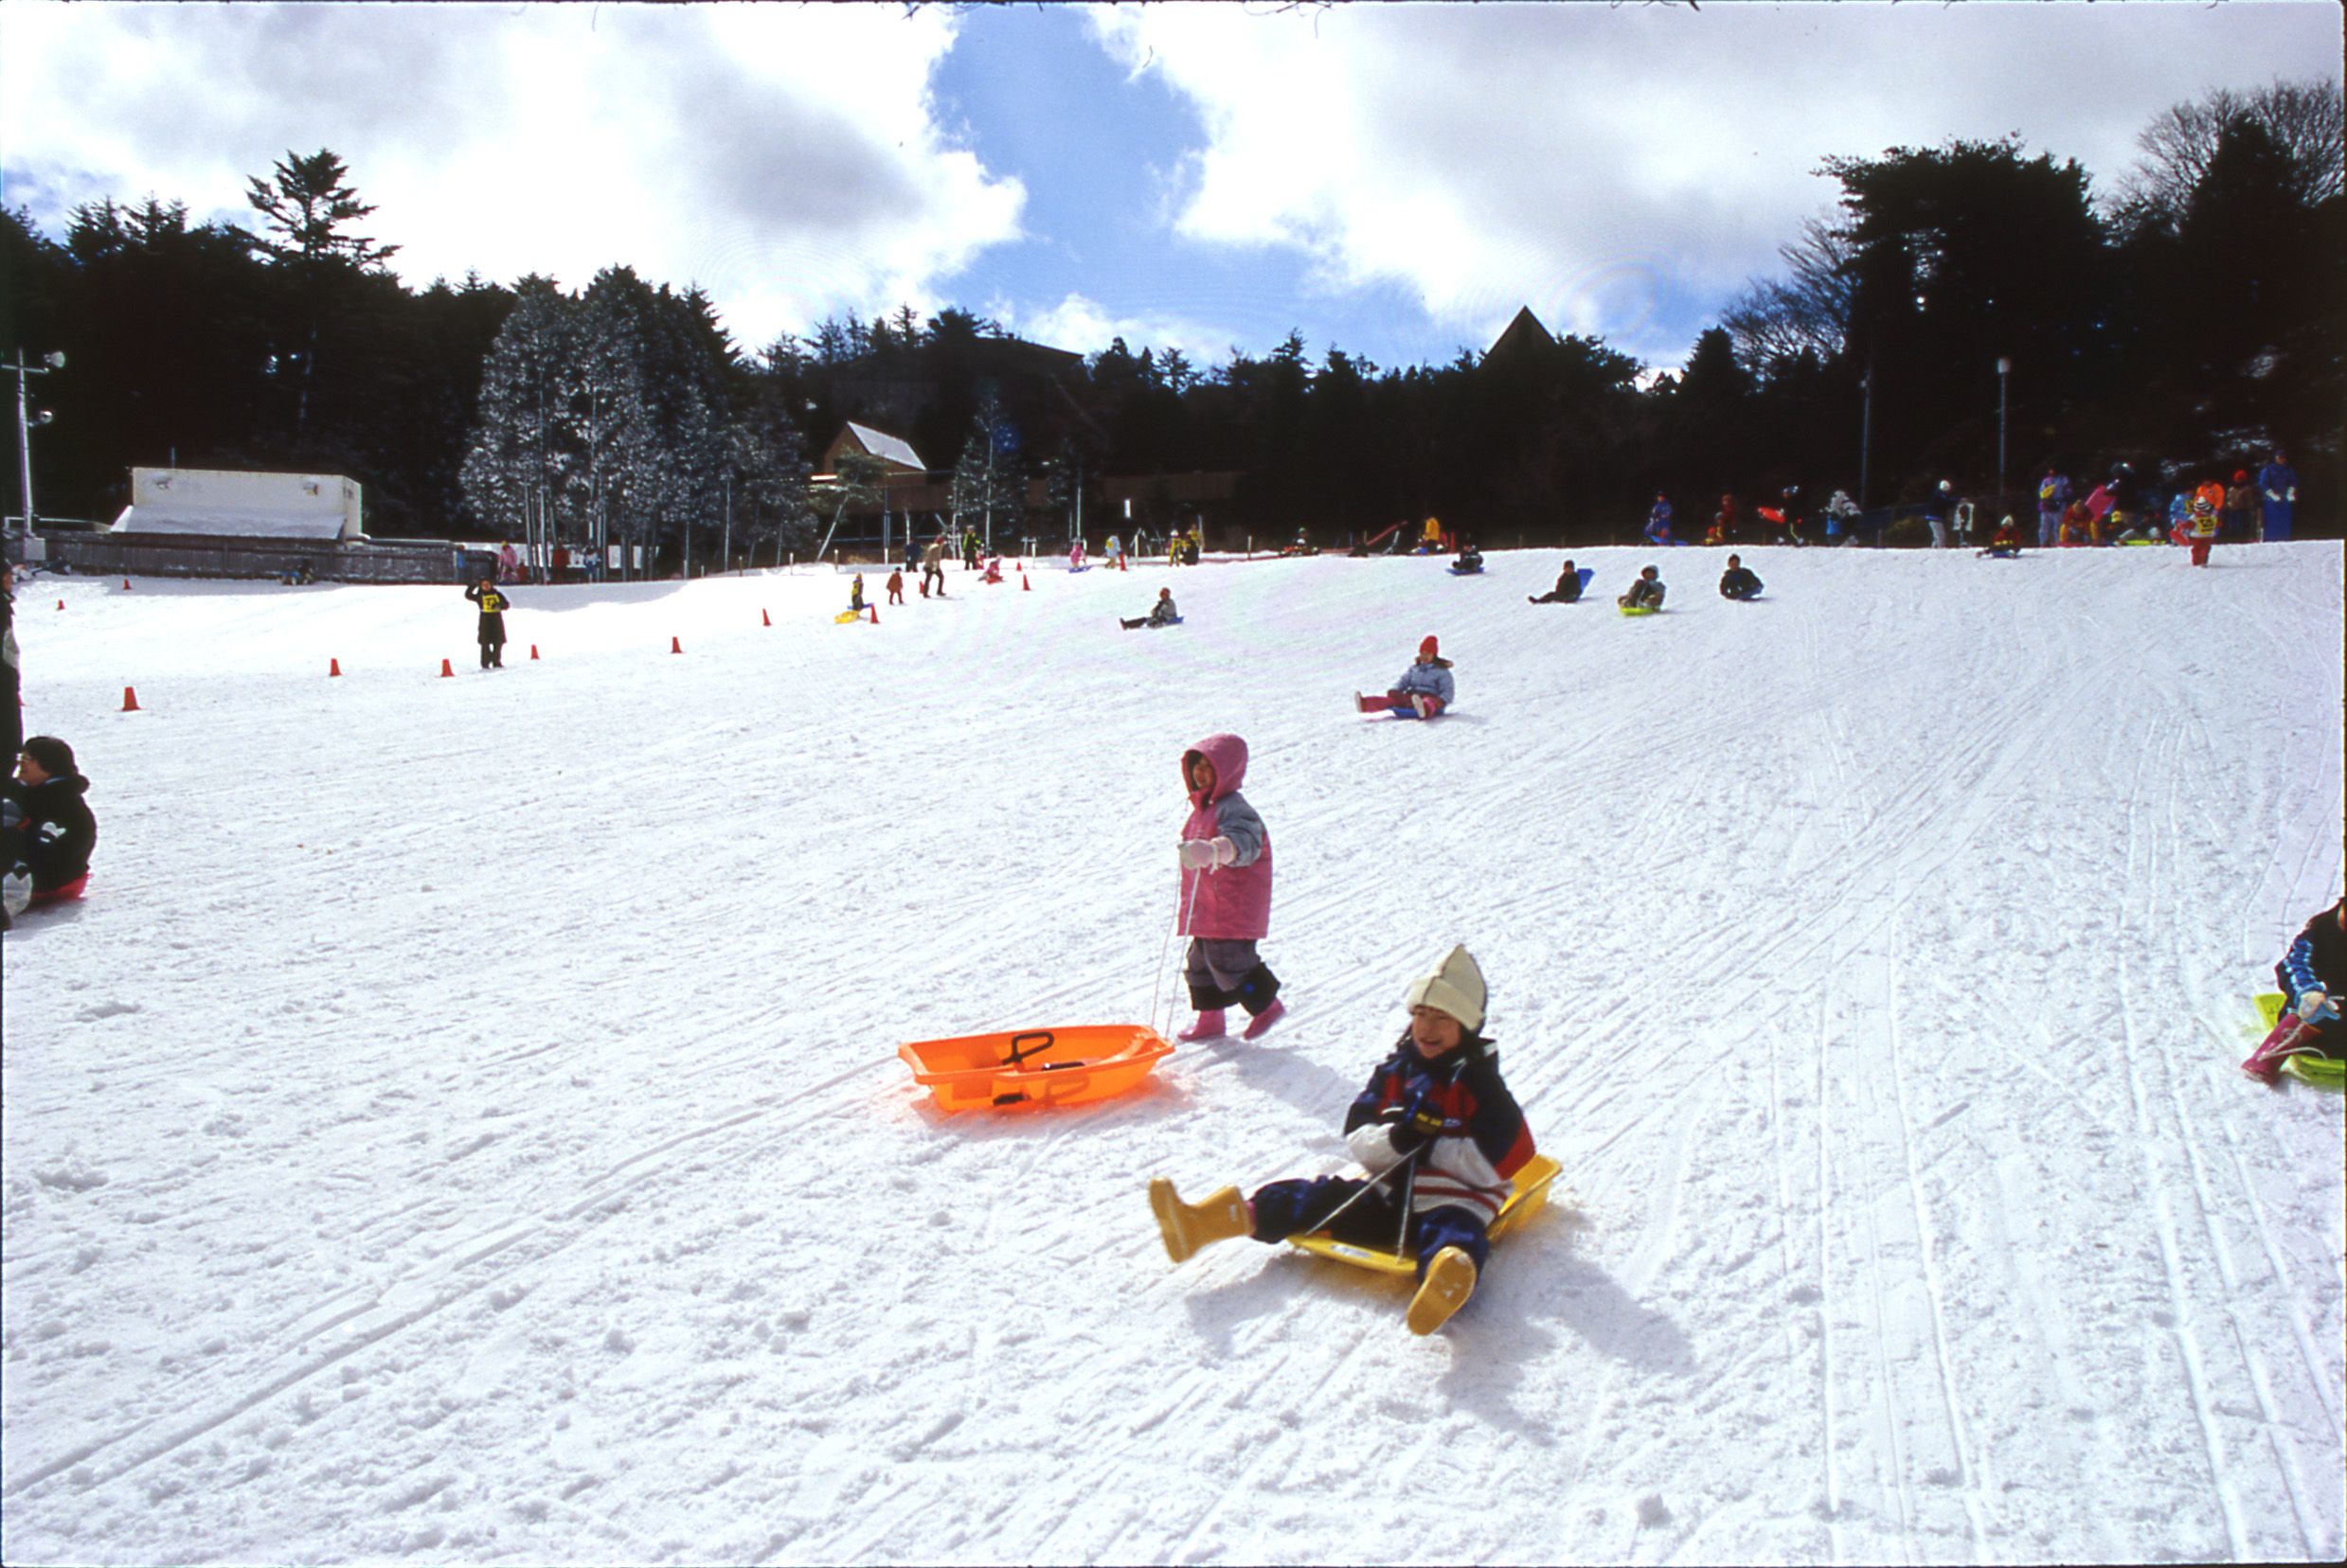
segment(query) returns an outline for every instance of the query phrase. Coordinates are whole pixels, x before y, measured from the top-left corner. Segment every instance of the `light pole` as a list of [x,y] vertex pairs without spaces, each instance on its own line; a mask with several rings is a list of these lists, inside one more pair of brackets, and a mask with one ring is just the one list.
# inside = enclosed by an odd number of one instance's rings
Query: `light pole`
[[1868,499],[1871,450],[1871,422],[1872,370],[1871,365],[1861,379],[1862,399],[1861,468],[1858,501],[1861,511],[1866,508]]
[[1998,480],[1998,494],[2001,505],[2005,494],[2007,465],[2007,401],[2008,379],[2013,364],[2009,357],[2001,356],[1995,362],[1999,383],[1998,432],[1997,474]]
[[25,536],[28,543],[33,534],[35,523],[29,454],[29,432],[33,427],[49,423],[53,416],[46,410],[31,411],[28,405],[27,378],[63,367],[66,359],[62,351],[53,351],[44,356],[41,364],[29,364],[21,347],[12,368],[16,376],[16,414],[19,430],[20,458],[20,490]]

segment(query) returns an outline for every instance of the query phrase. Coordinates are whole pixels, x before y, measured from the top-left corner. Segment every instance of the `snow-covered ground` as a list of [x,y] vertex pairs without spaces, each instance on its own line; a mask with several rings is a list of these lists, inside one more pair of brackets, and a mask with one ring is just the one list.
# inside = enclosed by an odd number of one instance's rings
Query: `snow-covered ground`
[[[5,937],[5,1558],[125,1561],[1985,1561],[2338,1559],[2342,1539],[2342,1101],[2239,1074],[2280,949],[2341,885],[2341,550],[2339,545],[2221,548],[2205,573],[2170,548],[1971,557],[1754,549],[1767,598],[1719,600],[1720,551],[1669,553],[1670,611],[1630,621],[1609,602],[1649,552],[1594,550],[1597,603],[1532,608],[1559,557],[1508,552],[1466,580],[1433,561],[1305,560],[1015,579],[835,626],[846,579],[827,574],[517,593],[508,669],[479,674],[457,590],[36,581],[19,597],[28,724],[78,746],[102,828],[90,896]],[[1482,960],[1503,1066],[1570,1198],[1499,1248],[1477,1299],[1439,1336],[1408,1336],[1396,1284],[1242,1240],[1169,1266],[1142,1191],[1161,1172],[1190,1191],[1338,1168],[1345,1103],[1401,1025],[1405,986],[1455,939]],[[1131,1098],[1043,1114],[941,1116],[893,1053],[900,1042],[995,1028],[1146,1019],[1169,949],[1183,747],[1216,729],[1245,735],[1278,869],[1270,958],[1295,1010],[1261,1045],[1184,1046]],[[1432,725],[1355,716],[1430,631],[1458,664],[1459,711]],[[1120,632],[1170,581],[1186,626]]]

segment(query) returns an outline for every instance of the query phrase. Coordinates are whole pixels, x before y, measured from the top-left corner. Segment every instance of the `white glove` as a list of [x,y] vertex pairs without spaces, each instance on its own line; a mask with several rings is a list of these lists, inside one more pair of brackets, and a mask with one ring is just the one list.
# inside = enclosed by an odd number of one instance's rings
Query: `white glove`
[[1186,869],[1203,869],[1213,864],[1216,855],[1212,841],[1197,840],[1183,840],[1179,846],[1179,864]]
[[1227,837],[1219,836],[1210,841],[1210,848],[1213,862],[1218,867],[1234,864],[1237,858],[1238,851],[1233,842]]
[[2337,1012],[2326,993],[2317,989],[2302,991],[2293,1009],[2301,1020],[2310,1024],[2337,1017]]

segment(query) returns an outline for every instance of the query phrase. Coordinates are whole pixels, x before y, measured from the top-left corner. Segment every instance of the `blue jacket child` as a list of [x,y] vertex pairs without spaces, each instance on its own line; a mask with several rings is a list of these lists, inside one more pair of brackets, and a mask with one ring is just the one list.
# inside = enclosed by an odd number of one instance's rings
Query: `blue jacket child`
[[1181,1202],[1171,1180],[1153,1181],[1150,1199],[1169,1255],[1177,1264],[1213,1241],[1246,1236],[1268,1244],[1317,1231],[1364,1246],[1392,1248],[1398,1238],[1416,1260],[1420,1284],[1406,1319],[1412,1333],[1425,1334],[1442,1326],[1471,1295],[1489,1256],[1488,1228],[1508,1197],[1515,1175],[1536,1153],[1522,1114],[1500,1077],[1493,1042],[1480,1034],[1487,991],[1479,969],[1467,950],[1458,945],[1408,989],[1411,1024],[1351,1104],[1345,1125],[1348,1147],[1370,1179],[1334,1177],[1276,1181],[1243,1198],[1237,1186],[1225,1187],[1195,1205]]

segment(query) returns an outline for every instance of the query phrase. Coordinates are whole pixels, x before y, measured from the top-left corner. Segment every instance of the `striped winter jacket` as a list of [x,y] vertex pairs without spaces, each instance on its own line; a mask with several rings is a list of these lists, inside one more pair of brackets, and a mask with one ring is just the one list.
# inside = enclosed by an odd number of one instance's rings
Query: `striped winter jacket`
[[1439,1137],[1419,1156],[1410,1206],[1415,1214],[1448,1205],[1466,1208],[1488,1225],[1507,1198],[1514,1175],[1536,1151],[1521,1112],[1500,1078],[1493,1042],[1470,1034],[1459,1048],[1431,1062],[1422,1058],[1406,1029],[1392,1052],[1379,1064],[1348,1113],[1345,1130],[1350,1151],[1371,1175],[1383,1172],[1400,1160],[1391,1144],[1392,1126],[1378,1119],[1383,1114],[1418,1102],[1464,1127],[1462,1135]]
[[2293,1007],[2299,996],[2311,989],[2334,994],[2347,988],[2347,932],[2342,932],[2337,904],[2313,918],[2291,945],[2274,972]]

